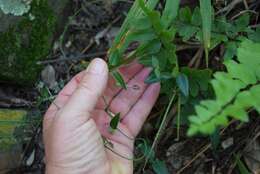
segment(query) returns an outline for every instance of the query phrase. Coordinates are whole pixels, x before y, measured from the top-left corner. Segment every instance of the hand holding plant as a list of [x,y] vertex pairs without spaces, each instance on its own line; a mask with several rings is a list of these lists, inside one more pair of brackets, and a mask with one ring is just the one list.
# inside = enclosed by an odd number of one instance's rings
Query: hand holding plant
[[[50,107],[46,113],[44,121],[44,141],[46,149],[46,173],[78,173],[99,173],[128,174],[133,173],[133,161],[125,158],[133,159],[134,137],[136,137],[156,100],[159,94],[160,86],[158,83],[150,85],[145,84],[144,81],[150,73],[150,69],[146,68],[139,64],[133,63],[129,66],[118,69],[127,84],[128,89],[124,90],[116,86],[113,78],[108,76],[108,69],[106,63],[100,59],[94,59],[91,63],[86,71],[78,74],[67,84]],[[120,122],[117,127],[119,129],[112,133],[109,131],[111,117],[104,111],[109,103],[109,109],[111,113],[120,113]]]

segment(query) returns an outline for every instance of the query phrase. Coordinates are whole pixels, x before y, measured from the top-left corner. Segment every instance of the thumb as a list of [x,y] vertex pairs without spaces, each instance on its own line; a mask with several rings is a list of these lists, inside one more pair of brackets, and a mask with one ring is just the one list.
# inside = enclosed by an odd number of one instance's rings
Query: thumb
[[88,120],[90,116],[91,111],[93,110],[99,98],[102,94],[107,84],[108,76],[108,69],[107,65],[105,61],[99,58],[96,58],[91,62],[86,70],[84,75],[78,87],[75,91],[71,97],[71,98],[64,107],[62,112],[68,116],[71,117],[80,117],[84,116],[84,121]]

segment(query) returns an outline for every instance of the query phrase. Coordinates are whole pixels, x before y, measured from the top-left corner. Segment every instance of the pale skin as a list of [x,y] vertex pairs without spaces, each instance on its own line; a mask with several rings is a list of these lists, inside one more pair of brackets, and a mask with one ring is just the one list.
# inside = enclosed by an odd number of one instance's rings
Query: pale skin
[[[135,138],[141,129],[143,124],[150,112],[159,94],[160,88],[160,84],[145,84],[144,82],[151,70],[135,62],[128,66],[120,68],[120,72],[127,83],[128,89],[124,90],[114,84],[115,82],[108,72],[107,64],[101,59],[94,59],[86,70],[76,75],[64,88],[58,95],[47,111],[44,117],[43,129],[46,158],[46,174],[133,174],[133,161],[120,157],[117,153],[127,158],[133,158],[134,142],[131,138]],[[104,110],[108,103],[111,113],[121,113],[121,119],[118,127],[123,133],[123,134],[116,130],[113,134],[109,130],[109,125],[111,118]],[[113,149],[116,153],[105,147],[102,136],[113,144]]]

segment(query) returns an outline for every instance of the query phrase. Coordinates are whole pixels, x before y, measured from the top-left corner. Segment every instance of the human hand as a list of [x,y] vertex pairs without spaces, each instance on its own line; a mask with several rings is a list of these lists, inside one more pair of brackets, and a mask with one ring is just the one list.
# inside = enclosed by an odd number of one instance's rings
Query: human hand
[[[51,174],[82,174],[133,174],[133,161],[120,157],[118,154],[132,159],[133,155],[134,143],[132,139],[126,137],[136,137],[153,106],[159,94],[160,88],[160,83],[148,85],[143,82],[149,74],[150,70],[137,63],[119,69],[129,89],[123,90],[116,86],[113,78],[108,75],[108,69],[106,63],[101,59],[95,59],[90,64],[86,71],[80,73],[73,78],[64,88],[49,108],[44,116],[43,131],[46,154],[46,173]],[[102,97],[109,103],[109,108],[112,113],[120,113],[121,119],[118,127],[123,134],[118,131],[111,133],[109,130],[110,116],[103,110],[107,107]],[[103,137],[113,144],[113,149],[116,153],[104,147]]]

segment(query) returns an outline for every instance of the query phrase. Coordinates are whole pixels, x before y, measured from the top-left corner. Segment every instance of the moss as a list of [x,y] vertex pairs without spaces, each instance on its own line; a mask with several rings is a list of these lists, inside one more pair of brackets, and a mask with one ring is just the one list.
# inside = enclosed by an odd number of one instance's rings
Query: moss
[[17,123],[21,123],[26,118],[27,112],[23,110],[14,110],[4,109],[0,109],[0,119],[1,123],[0,130],[0,149],[2,150],[6,150],[10,148],[14,145],[15,145],[17,141],[14,135],[16,129],[21,126],[21,125]]
[[[32,84],[37,78],[41,67],[36,62],[40,60],[47,56],[51,47],[52,36],[55,30],[56,21],[57,18],[52,10],[49,6],[47,0],[33,0],[31,7],[30,13],[23,17],[23,19],[15,26],[11,28],[7,31],[3,33],[0,33],[0,81],[11,81],[20,84]],[[31,18],[32,14],[34,17],[33,21]]]

